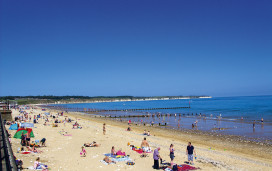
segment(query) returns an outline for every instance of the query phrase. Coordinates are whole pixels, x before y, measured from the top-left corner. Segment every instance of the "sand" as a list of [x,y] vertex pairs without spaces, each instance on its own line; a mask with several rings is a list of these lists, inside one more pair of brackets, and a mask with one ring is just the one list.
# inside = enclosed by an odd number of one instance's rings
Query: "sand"
[[[39,123],[33,128],[35,139],[39,140],[43,138],[47,139],[46,143],[47,147],[41,147],[42,153],[36,154],[23,154],[17,153],[17,148],[21,147],[19,139],[11,139],[13,151],[16,157],[23,160],[25,168],[32,166],[37,157],[41,157],[41,162],[47,164],[52,171],[59,170],[111,170],[116,171],[120,170],[145,171],[152,170],[153,162],[152,154],[145,158],[141,158],[139,154],[131,150],[127,145],[128,142],[136,146],[140,146],[142,140],[145,136],[142,135],[144,129],[150,130],[152,135],[146,138],[153,149],[161,147],[160,154],[165,161],[170,162],[169,151],[170,143],[174,144],[175,152],[175,157],[174,162],[178,164],[183,164],[188,159],[185,153],[188,141],[191,141],[197,153],[197,159],[194,166],[202,169],[200,170],[272,170],[272,149],[271,145],[246,141],[246,142],[238,137],[230,136],[224,136],[205,134],[198,132],[169,130],[164,128],[156,128],[148,126],[140,126],[132,125],[132,131],[126,131],[127,123],[123,123],[103,118],[96,118],[74,113],[64,113],[64,116],[67,116],[76,121],[84,128],[80,129],[72,129],[72,123],[59,124],[59,127],[43,126],[44,120],[39,118]],[[110,153],[112,146],[126,152],[135,163],[135,165],[126,165],[126,162],[117,162],[116,164],[106,165],[100,162],[104,157],[103,153]],[[86,147],[87,157],[80,157],[81,146],[85,143],[91,143],[93,140],[102,145],[99,147]],[[35,115],[42,113],[41,109],[26,110],[28,112],[32,111]],[[63,130],[67,132],[73,136],[62,136],[59,132]],[[102,124],[106,122],[106,135],[103,135]],[[18,110],[13,110],[13,118],[19,114]],[[16,131],[9,131],[13,137]],[[51,111],[51,114],[57,114],[57,111]],[[60,121],[65,117],[59,116]],[[50,118],[51,123],[53,119]]]

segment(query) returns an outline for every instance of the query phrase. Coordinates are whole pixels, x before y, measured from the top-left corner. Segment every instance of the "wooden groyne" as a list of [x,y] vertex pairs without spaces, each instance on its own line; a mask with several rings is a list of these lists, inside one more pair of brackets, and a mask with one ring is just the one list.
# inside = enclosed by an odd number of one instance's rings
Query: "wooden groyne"
[[184,114],[179,113],[175,114],[145,114],[129,115],[98,115],[94,117],[99,117],[114,118],[138,118],[153,117],[176,117],[187,116],[191,116],[195,115],[196,116],[200,116],[200,114],[194,113],[196,114],[191,113],[193,114],[186,113],[188,114]]
[[172,107],[156,108],[146,108],[130,109],[102,109],[80,108],[68,108],[57,106],[42,106],[42,107],[58,109],[59,110],[67,111],[80,112],[87,112],[85,113],[92,112],[115,112],[122,111],[120,112],[133,111],[141,111],[158,110],[175,109],[187,109],[191,108],[190,106],[186,107]]
[[173,109],[178,109],[187,108],[191,108],[189,107],[171,107],[167,108],[150,108],[136,109],[108,109],[96,110],[99,112],[110,112],[125,111],[138,111],[145,110],[143,111],[152,110],[158,110]]

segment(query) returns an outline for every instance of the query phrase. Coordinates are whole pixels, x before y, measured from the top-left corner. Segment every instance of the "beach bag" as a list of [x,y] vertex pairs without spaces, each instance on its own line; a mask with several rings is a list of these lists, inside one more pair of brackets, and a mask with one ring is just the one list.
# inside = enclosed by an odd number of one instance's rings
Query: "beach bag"
[[178,166],[176,165],[174,165],[172,170],[174,171],[178,171]]
[[134,162],[127,162],[127,165],[134,165],[136,163]]

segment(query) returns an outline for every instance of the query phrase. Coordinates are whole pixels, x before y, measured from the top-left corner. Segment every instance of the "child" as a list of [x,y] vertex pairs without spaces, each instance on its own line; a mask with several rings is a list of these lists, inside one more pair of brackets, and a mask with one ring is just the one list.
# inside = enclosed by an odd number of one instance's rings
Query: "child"
[[87,152],[86,151],[84,146],[82,146],[82,152],[81,150],[80,155],[83,155],[83,157],[86,157]]
[[47,169],[46,165],[41,164],[40,162],[40,158],[38,157],[34,163],[34,168],[35,170],[39,169],[46,170]]

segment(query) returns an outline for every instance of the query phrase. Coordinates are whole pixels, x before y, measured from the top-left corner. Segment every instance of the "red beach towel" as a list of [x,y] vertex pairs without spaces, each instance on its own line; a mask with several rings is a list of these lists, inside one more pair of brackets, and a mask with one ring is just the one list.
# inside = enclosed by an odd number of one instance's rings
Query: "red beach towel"
[[183,167],[180,167],[180,164],[178,167],[178,171],[184,171],[193,170],[197,170],[198,168],[188,165],[184,164],[182,165],[181,166]]

